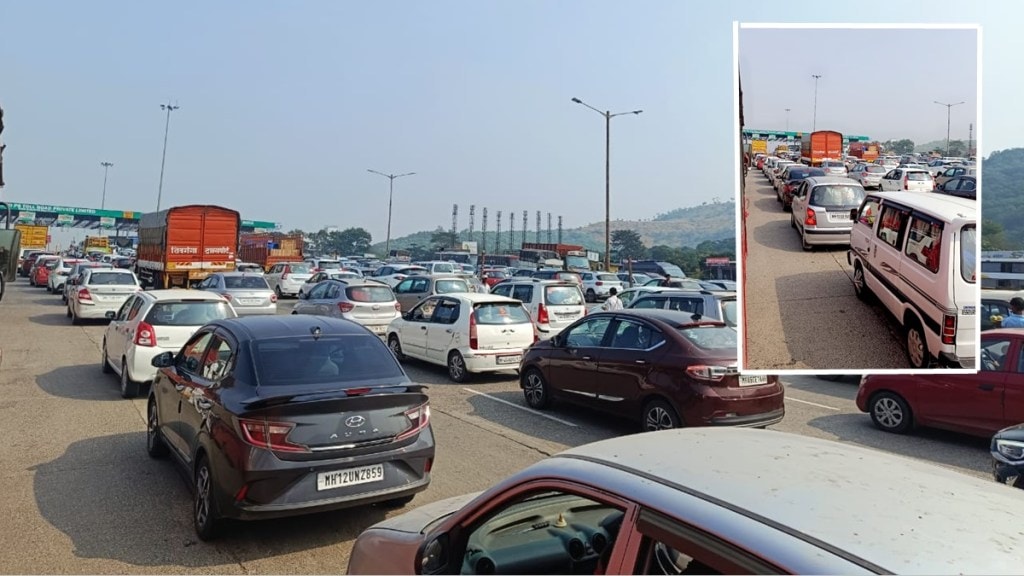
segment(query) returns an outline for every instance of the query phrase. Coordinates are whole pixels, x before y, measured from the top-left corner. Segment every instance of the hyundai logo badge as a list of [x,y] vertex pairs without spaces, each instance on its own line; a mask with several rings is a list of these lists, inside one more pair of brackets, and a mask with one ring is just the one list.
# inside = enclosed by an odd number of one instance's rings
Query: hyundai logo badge
[[345,426],[352,428],[357,428],[362,426],[365,422],[365,418],[362,416],[351,416],[345,420]]

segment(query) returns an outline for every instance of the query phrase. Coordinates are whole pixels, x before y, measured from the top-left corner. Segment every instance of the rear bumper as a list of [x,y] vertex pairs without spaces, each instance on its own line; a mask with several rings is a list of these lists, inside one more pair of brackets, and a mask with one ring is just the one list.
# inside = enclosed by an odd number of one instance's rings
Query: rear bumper
[[948,367],[956,369],[975,369],[976,357],[958,357],[955,353],[947,352],[943,352],[938,355],[939,362]]
[[273,315],[277,313],[277,303],[273,303],[263,306],[238,306],[232,305],[233,309],[238,316],[267,315]]
[[89,305],[78,302],[75,305],[75,311],[76,315],[83,319],[106,319],[106,313],[109,311],[117,312],[122,306],[124,301],[110,303],[98,303]]
[[501,371],[518,370],[520,365],[519,361],[509,364],[498,364],[497,357],[519,356],[520,361],[527,351],[525,349],[514,348],[499,350],[477,351],[460,350],[466,364],[467,370],[472,373],[495,372]]
[[807,243],[814,245],[849,245],[850,242],[851,228],[839,228],[835,229],[821,228],[810,229],[805,227],[804,231]]
[[781,408],[770,412],[760,414],[746,415],[728,416],[713,418],[709,421],[709,425],[716,426],[747,427],[763,427],[777,424],[783,420],[785,413],[785,409]]

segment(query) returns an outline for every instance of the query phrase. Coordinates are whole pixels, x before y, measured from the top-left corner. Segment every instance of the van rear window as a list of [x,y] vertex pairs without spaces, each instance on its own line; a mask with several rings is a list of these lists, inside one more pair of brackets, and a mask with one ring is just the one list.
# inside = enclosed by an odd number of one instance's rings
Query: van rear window
[[484,325],[501,325],[512,324],[531,323],[531,319],[529,314],[521,304],[517,302],[494,302],[492,303],[482,303],[474,306],[474,314],[477,324]]
[[970,283],[976,283],[977,249],[977,233],[976,226],[972,224],[963,227],[960,233],[960,246],[961,274],[963,279]]
[[373,286],[367,285],[365,286],[355,286],[346,288],[346,295],[349,300],[353,302],[383,303],[388,302],[393,302],[395,299],[394,294],[388,286]]
[[549,286],[545,288],[545,300],[548,305],[557,306],[580,305],[584,304],[583,298],[578,288],[569,286]]
[[940,265],[942,250],[941,242],[943,227],[941,223],[914,218],[908,229],[908,235],[905,250],[905,254],[932,273],[937,273]]

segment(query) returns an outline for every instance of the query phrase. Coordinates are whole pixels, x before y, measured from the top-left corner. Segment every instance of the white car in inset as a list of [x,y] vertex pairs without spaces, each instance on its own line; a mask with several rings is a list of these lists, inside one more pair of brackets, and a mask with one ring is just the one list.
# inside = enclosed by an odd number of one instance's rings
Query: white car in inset
[[47,288],[50,293],[55,294],[62,292],[65,284],[74,265],[84,260],[67,257],[62,257],[58,262],[53,270],[49,274],[47,282]]
[[114,372],[120,376],[122,398],[131,398],[138,395],[140,385],[151,383],[158,371],[151,363],[154,357],[166,351],[177,352],[199,328],[213,320],[238,317],[229,302],[218,294],[198,290],[169,289],[134,292],[117,312],[107,312],[106,317],[112,320],[105,330],[102,345],[101,365],[104,373]]
[[524,351],[538,340],[538,335],[529,313],[519,300],[491,294],[463,293],[451,293],[428,298],[389,324],[386,341],[398,360],[410,357],[447,367],[451,380],[464,383],[473,373],[518,370]]
[[136,292],[142,290],[139,280],[132,271],[115,268],[86,268],[78,275],[78,282],[70,292],[70,297],[67,301],[67,315],[75,325],[80,324],[81,320],[99,320],[107,318],[107,312],[117,312],[127,299]]
[[932,192],[935,188],[935,181],[931,174],[927,171],[922,169],[904,168],[896,168],[887,173],[880,181],[880,187],[881,191],[900,191],[923,192]]

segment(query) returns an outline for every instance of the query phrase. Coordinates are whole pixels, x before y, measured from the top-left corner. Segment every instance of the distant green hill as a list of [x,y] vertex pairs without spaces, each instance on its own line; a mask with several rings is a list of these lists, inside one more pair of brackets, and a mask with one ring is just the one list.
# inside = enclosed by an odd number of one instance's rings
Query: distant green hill
[[[1022,194],[1021,177],[1024,172],[1024,147],[994,152],[982,161],[983,183],[982,217],[985,222],[982,228],[985,249],[1019,250],[1024,248],[1024,194]],[[999,226],[989,226],[987,222],[994,222]]]
[[[736,234],[736,206],[733,201],[723,202],[707,202],[698,206],[677,209],[657,215],[648,220],[612,220],[611,230],[630,229],[639,233],[646,246],[664,245],[674,247],[695,247],[703,242],[734,238]],[[604,221],[577,228],[563,229],[562,242],[566,244],[580,244],[592,250],[603,251],[604,243]],[[392,248],[404,249],[414,245],[429,246],[434,230],[418,232],[391,240]],[[487,245],[489,251],[493,250],[495,235],[493,230],[488,232]],[[509,247],[509,232],[504,230],[501,239],[502,247]],[[371,252],[384,253],[384,242],[371,246]],[[522,242],[522,230],[515,230],[515,246]],[[527,242],[537,241],[535,230],[528,230]],[[470,241],[467,229],[461,230],[461,240]],[[540,240],[547,243],[547,230],[543,229]],[[481,236],[478,227],[473,239],[479,243]],[[557,230],[553,230],[551,242],[557,242]]]

